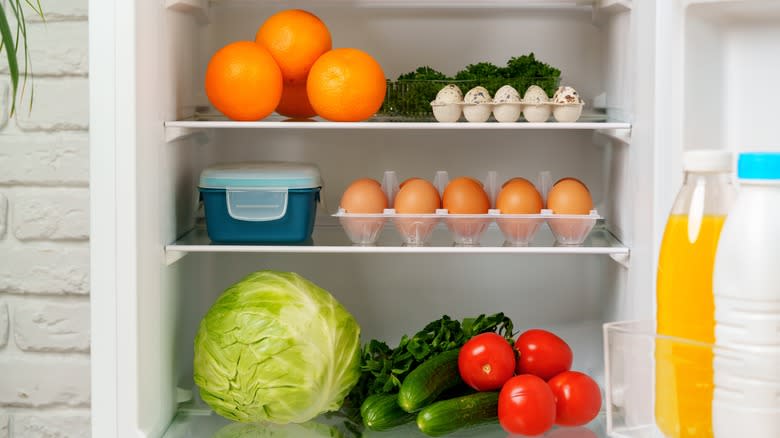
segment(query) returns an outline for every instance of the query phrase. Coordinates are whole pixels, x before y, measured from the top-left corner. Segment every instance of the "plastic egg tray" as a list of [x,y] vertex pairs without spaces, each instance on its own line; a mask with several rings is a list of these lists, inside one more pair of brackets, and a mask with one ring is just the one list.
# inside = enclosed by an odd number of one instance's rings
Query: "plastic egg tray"
[[434,115],[437,121],[444,123],[450,123],[459,121],[462,113],[467,122],[487,122],[491,114],[500,123],[510,123],[518,121],[522,112],[526,121],[532,123],[540,123],[547,122],[552,114],[556,122],[574,123],[580,118],[585,102],[575,103],[558,103],[550,102],[532,103],[522,102],[494,103],[481,103],[477,104],[460,102],[447,104],[431,103]]
[[[433,232],[440,224],[444,224],[450,232],[455,246],[478,246],[484,233],[495,222],[505,238],[505,245],[514,246],[526,246],[532,241],[542,225],[547,224],[558,243],[562,245],[582,245],[597,222],[601,218],[595,209],[586,215],[567,215],[555,214],[550,210],[541,210],[539,214],[502,214],[498,209],[491,209],[485,214],[451,214],[445,209],[439,209],[430,214],[399,214],[393,209],[385,209],[383,213],[365,214],[350,213],[341,208],[333,216],[338,218],[343,229],[354,245],[375,245],[387,223],[391,222],[405,246],[423,246],[427,244]],[[386,171],[382,185],[391,206],[399,187],[395,171]],[[484,185],[492,207],[500,189],[497,172],[490,171]],[[552,183],[550,172],[541,172],[539,178],[540,191],[544,199]],[[438,171],[433,182],[441,194],[449,181],[447,171]]]

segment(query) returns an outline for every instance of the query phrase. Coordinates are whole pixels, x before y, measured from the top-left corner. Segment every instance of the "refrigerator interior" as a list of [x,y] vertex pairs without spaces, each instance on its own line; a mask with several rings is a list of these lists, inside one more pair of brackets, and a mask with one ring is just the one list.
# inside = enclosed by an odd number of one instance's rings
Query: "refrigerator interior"
[[[111,369],[92,378],[96,413],[110,412],[95,430],[119,430],[117,436],[211,436],[212,430],[185,415],[170,429],[179,403],[192,400],[192,342],[200,319],[224,288],[253,271],[267,269],[295,271],[331,292],[359,321],[364,341],[375,337],[392,343],[444,314],[457,318],[501,311],[512,317],[517,330],[539,326],[557,331],[575,351],[574,368],[590,373],[603,385],[602,323],[610,321],[653,317],[652,272],[657,225],[653,220],[656,209],[653,90],[639,88],[640,81],[654,80],[655,4],[641,1],[417,1],[391,0],[317,1],[167,0],[163,9],[156,1],[117,6],[114,54],[116,84],[125,78],[132,86],[116,88],[109,113],[128,116],[117,123],[116,154],[110,157],[119,170],[112,199],[100,187],[92,199],[114,200],[117,243],[113,251],[93,245],[93,266],[101,269],[101,254],[114,257],[117,294],[110,313],[94,315],[93,320],[113,327],[95,340],[94,365]],[[562,70],[562,83],[574,86],[595,113],[622,128],[561,129],[550,123],[542,129],[527,129],[527,125],[495,129],[477,125],[455,129],[431,129],[430,125],[372,128],[361,125],[288,127],[221,129],[202,124],[175,124],[207,109],[202,80],[208,59],[217,49],[232,41],[253,38],[258,26],[273,12],[294,6],[313,11],[329,25],[335,47],[357,47],[377,57],[389,79],[426,64],[451,75],[467,64],[488,60],[497,64],[529,52]],[[416,176],[431,178],[437,170],[483,178],[488,171],[498,171],[500,182],[517,175],[535,179],[539,171],[579,178],[589,186],[597,209],[605,219],[588,245],[576,249],[556,247],[546,229],[530,248],[482,251],[502,244],[496,229],[490,230],[482,248],[448,248],[435,253],[409,248],[396,252],[351,247],[332,216],[349,181],[364,176],[380,178],[384,170],[396,170],[401,178]],[[315,246],[281,250],[254,247],[219,252],[199,238],[197,181],[200,171],[210,164],[250,160],[309,161],[318,164],[325,183],[315,231]],[[108,271],[96,273],[92,284],[105,285]],[[201,421],[221,421],[206,411],[194,415]],[[395,247],[394,230],[386,229],[385,238]],[[116,343],[110,348],[100,348],[103,337]],[[106,182],[96,170],[92,183]],[[98,128],[92,138],[108,138]],[[102,153],[93,156],[93,170]],[[600,418],[597,434],[604,434]]]

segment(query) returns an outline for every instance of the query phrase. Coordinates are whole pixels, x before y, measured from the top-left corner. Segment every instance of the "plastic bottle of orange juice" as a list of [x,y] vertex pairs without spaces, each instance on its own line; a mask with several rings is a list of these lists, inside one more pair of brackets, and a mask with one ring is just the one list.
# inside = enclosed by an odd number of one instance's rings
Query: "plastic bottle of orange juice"
[[[712,349],[697,343],[714,343],[714,300],[712,284],[714,262],[719,236],[729,208],[735,196],[735,190],[731,183],[732,158],[729,152],[709,150],[687,151],[684,156],[684,183],[677,196],[666,226],[660,252],[657,279],[657,332],[660,336],[656,343],[656,386],[655,409],[656,423],[665,436],[674,438],[691,437],[712,437],[712,414],[713,382]],[[689,339],[692,343],[679,342],[664,338],[664,336]]]

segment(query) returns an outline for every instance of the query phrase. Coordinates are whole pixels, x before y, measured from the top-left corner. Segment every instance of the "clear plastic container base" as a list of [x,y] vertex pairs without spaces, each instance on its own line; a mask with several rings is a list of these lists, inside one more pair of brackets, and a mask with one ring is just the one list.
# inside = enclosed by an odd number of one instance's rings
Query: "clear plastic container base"
[[[588,214],[576,215],[555,214],[550,210],[542,210],[537,214],[502,214],[500,210],[494,208],[483,214],[451,214],[445,209],[438,209],[435,213],[425,214],[399,214],[393,209],[386,209],[381,213],[350,213],[341,208],[332,216],[336,216],[353,245],[368,246],[376,244],[386,223],[390,221],[398,232],[404,246],[425,246],[434,231],[440,223],[444,223],[452,235],[453,246],[479,246],[483,235],[491,224],[496,223],[505,237],[504,246],[528,246],[543,224],[547,224],[555,237],[557,246],[582,245],[601,217],[595,209]],[[395,171],[386,171],[381,185],[391,206],[399,189],[398,178]],[[485,179],[484,188],[489,197],[491,206],[495,206],[495,200],[500,190],[497,173],[491,170]],[[549,172],[540,172],[537,190],[545,197],[552,183],[552,178]],[[447,171],[438,171],[433,181],[441,195],[450,180]]]
[[[751,367],[744,367],[740,370],[719,368],[718,357],[742,357],[746,364],[767,363],[773,360],[772,352],[746,348],[729,348],[656,334],[655,321],[612,322],[604,326],[607,433],[612,437],[631,438],[711,438],[777,438],[780,434],[780,383],[750,372]],[[773,377],[780,377],[779,371]]]

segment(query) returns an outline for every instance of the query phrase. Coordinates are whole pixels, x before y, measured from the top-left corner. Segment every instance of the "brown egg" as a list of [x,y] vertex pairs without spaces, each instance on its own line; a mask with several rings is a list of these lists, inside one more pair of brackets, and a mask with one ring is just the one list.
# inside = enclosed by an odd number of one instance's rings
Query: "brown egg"
[[523,178],[513,178],[505,183],[496,200],[496,208],[500,210],[502,214],[539,214],[543,207],[543,200],[541,195],[531,182]]
[[415,177],[411,177],[413,178],[409,178],[400,183],[399,188],[403,188],[406,184],[412,181],[420,180],[423,178]]
[[552,188],[548,194],[547,204],[547,208],[553,211],[554,214],[588,214],[593,208],[593,202],[589,190],[583,183],[576,179],[572,178],[565,178],[558,181]]
[[394,206],[397,213],[404,214],[430,214],[435,213],[436,209],[441,208],[441,199],[437,189],[428,181],[418,178],[407,180],[402,184],[400,190],[395,197]]
[[502,188],[506,186],[511,183],[518,181],[524,181],[530,183],[530,181],[525,178],[521,177],[515,177],[511,178],[502,184]]
[[377,181],[366,178],[364,178],[353,181],[341,197],[340,206],[349,213],[382,213],[384,209],[388,207],[388,200],[386,195],[382,190],[380,185]]
[[556,185],[561,182],[566,181],[574,181],[579,183],[584,186],[585,186],[585,188],[589,190],[581,180],[571,177],[565,177],[560,179],[552,186]]
[[490,206],[489,198],[487,194],[480,183],[474,179],[469,177],[460,177],[451,181],[445,189],[442,200],[443,208],[447,209],[450,214],[486,214]]
[[372,178],[360,178],[355,180],[350,184],[352,185],[361,182],[368,182],[374,184],[379,187],[381,187],[381,183],[378,181]]

